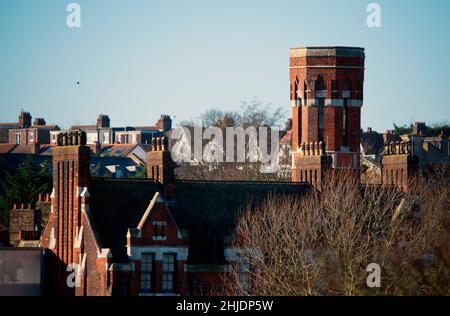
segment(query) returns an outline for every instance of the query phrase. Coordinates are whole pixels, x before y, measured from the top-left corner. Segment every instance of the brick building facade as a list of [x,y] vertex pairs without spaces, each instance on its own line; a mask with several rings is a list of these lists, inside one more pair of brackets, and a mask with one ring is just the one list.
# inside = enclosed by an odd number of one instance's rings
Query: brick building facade
[[424,123],[415,123],[411,134],[402,136],[400,140],[392,141],[392,137],[386,141],[381,161],[382,169],[382,183],[388,185],[394,185],[406,191],[411,181],[418,177],[426,177],[433,176],[437,173],[441,176],[445,176],[450,177],[450,140],[449,136],[442,133],[438,136],[427,136],[423,131],[426,127]]
[[21,146],[24,148],[28,147],[30,153],[35,154],[39,153],[40,145],[51,144],[50,132],[59,131],[59,127],[56,125],[47,125],[44,118],[37,118],[32,122],[32,117],[30,113],[22,111],[19,116],[19,121],[16,125],[12,124],[4,124],[0,134],[3,139],[7,135],[7,143]]
[[[51,273],[55,280],[54,295],[190,295],[205,294],[222,287],[222,278],[236,261],[235,251],[225,242],[232,237],[236,218],[240,209],[249,203],[257,203],[265,198],[270,191],[282,194],[301,194],[308,190],[308,186],[301,183],[279,183],[192,181],[175,181],[173,174],[173,164],[165,138],[155,138],[147,158],[148,179],[92,178],[89,171],[90,149],[86,144],[86,134],[79,130],[58,135],[58,144],[53,153],[53,192],[51,196],[51,211],[40,240],[40,246],[51,250],[55,259]],[[80,286],[68,287],[66,282],[71,273],[66,270],[69,264],[77,264]]]
[[292,181],[306,181],[318,187],[324,174],[328,170],[346,170],[359,177],[360,133],[360,125],[361,109],[363,101],[364,65],[365,57],[364,48],[342,47],[305,47],[290,49],[290,67],[291,101],[293,117],[292,144]]
[[[74,131],[58,133],[53,154],[53,192],[51,196],[51,210],[40,240],[40,246],[53,252],[54,260],[51,270],[55,285],[53,294],[66,295],[190,295],[207,294],[223,288],[222,278],[234,265],[239,264],[239,249],[234,249],[229,241],[233,239],[236,220],[241,210],[248,205],[255,205],[264,200],[270,192],[279,195],[301,195],[311,189],[311,184],[319,186],[326,170],[344,169],[359,173],[359,137],[364,67],[364,50],[357,48],[329,47],[291,49],[291,99],[293,108],[292,133],[293,169],[292,182],[181,181],[174,178],[173,163],[165,137],[152,138],[151,150],[147,155],[147,179],[127,179],[95,178],[90,175],[91,150],[87,145],[86,131]],[[74,263],[77,268],[78,284],[72,288],[66,284]],[[159,122],[163,129],[171,122],[163,116]]]

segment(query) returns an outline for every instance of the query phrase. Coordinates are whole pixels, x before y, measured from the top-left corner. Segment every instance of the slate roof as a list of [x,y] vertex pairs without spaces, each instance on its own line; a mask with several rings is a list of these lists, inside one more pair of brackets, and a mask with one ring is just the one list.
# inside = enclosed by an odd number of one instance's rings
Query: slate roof
[[308,189],[308,185],[301,183],[275,182],[240,182],[218,181],[184,181],[175,182],[175,202],[169,208],[179,227],[188,230],[190,247],[188,260],[188,264],[224,264],[224,249],[225,237],[233,232],[238,214],[249,204],[254,205],[263,202],[269,193],[286,195],[295,194],[304,194]]
[[[254,206],[262,202],[270,192],[286,195],[291,194],[304,194],[308,188],[307,184],[299,183],[269,182],[239,182],[217,181],[175,181],[175,201],[169,201],[169,209],[180,229],[188,231],[190,248],[187,264],[221,264],[225,263],[224,254],[225,238],[233,232],[238,214],[249,204]],[[122,179],[92,178],[90,192],[90,216],[94,230],[102,248],[110,248],[115,262],[121,263],[127,261],[126,246],[126,235],[129,228],[136,228],[150,203],[155,193],[161,189],[159,185],[150,179]]]
[[119,263],[126,262],[127,258],[126,251],[126,236],[128,229],[137,227],[155,193],[159,191],[159,187],[154,181],[147,179],[124,179],[102,178],[91,178],[90,193],[90,217],[99,242],[102,248],[110,248],[115,262]]

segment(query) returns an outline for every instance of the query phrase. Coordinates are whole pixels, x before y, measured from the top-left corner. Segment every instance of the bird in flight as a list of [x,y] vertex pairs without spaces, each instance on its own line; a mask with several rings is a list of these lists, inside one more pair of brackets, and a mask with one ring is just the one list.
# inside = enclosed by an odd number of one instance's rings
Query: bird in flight
[[79,85],[80,83],[81,82],[77,81],[76,84]]

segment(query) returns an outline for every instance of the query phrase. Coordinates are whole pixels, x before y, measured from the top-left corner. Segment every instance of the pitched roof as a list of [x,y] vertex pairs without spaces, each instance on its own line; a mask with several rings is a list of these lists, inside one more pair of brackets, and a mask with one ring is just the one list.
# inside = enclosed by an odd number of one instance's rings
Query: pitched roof
[[159,191],[159,187],[154,181],[146,179],[123,179],[101,178],[91,178],[90,193],[90,217],[99,242],[102,248],[110,248],[114,261],[119,263],[127,261],[126,244],[126,236],[128,229],[137,227],[155,193]]
[[287,130],[283,136],[282,136],[280,140],[280,144],[287,145],[291,146],[292,130]]
[[97,129],[97,125],[75,125],[70,127],[70,130],[78,130],[93,129]]
[[4,143],[5,144],[0,144],[0,154],[5,154],[9,153],[17,146],[16,144],[12,144]]
[[[102,156],[115,157],[126,157],[130,152],[134,150],[137,145],[135,144],[112,144],[110,145],[103,145],[101,150],[101,154]],[[91,146],[94,147],[96,146]]]
[[18,128],[20,127],[19,123],[15,122],[16,123],[0,123],[0,128]]
[[156,126],[136,126],[132,128],[136,129],[134,130],[141,131],[159,131],[159,128]]
[[248,205],[256,205],[262,202],[271,193],[285,195],[305,193],[308,189],[308,185],[300,183],[266,182],[239,182],[217,181],[183,181],[175,182],[175,191],[176,201],[169,207],[180,229],[188,229],[190,248],[189,252],[188,263],[199,264],[217,264],[224,263],[224,238],[233,232],[238,214]]
[[11,152],[11,153],[16,154],[33,154],[34,145],[17,145]]
[[[168,201],[168,208],[179,228],[188,231],[190,248],[189,252],[188,263],[199,264],[217,264],[224,263],[224,239],[233,232],[238,214],[249,204],[254,205],[262,202],[271,192],[275,194],[304,194],[308,189],[308,185],[300,183],[265,182],[185,181],[177,181],[175,185],[175,201]],[[115,262],[126,262],[128,259],[126,251],[126,236],[129,228],[137,228],[151,209],[152,201],[156,201],[161,187],[152,180],[144,179],[126,179],[92,178],[90,189],[90,216],[95,233],[102,248],[110,248]]]
[[32,125],[31,128],[42,129],[49,129],[53,131],[59,131],[60,129],[58,125]]

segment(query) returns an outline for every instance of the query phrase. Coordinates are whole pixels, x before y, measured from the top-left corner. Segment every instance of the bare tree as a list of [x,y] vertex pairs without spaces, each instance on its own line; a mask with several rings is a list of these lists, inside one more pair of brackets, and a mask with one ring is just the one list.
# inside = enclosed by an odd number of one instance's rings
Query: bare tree
[[[199,180],[222,180],[245,181],[290,181],[289,174],[280,172],[268,173],[261,172],[263,163],[257,162],[249,162],[247,154],[245,162],[209,162],[181,163],[176,170],[176,177],[180,179]],[[218,108],[212,108],[208,110],[200,116],[200,121],[203,128],[210,127],[219,127],[222,131],[222,135],[227,136],[226,127],[241,127],[246,128],[251,126],[258,130],[258,127],[266,127],[270,128],[280,126],[284,117],[285,112],[282,107],[272,109],[271,105],[264,105],[254,98],[251,102],[242,101],[239,112],[227,111],[223,111]],[[269,131],[267,134],[267,142],[269,149],[271,146],[271,136]],[[245,142],[246,150],[246,154],[249,153],[249,139],[247,136]],[[192,128],[195,122],[183,122]],[[234,151],[236,154],[236,142],[234,142]]]
[[[379,186],[362,186],[350,178],[331,179],[323,184],[322,192],[313,191],[303,197],[283,197],[271,196],[256,209],[247,208],[237,224],[234,247],[241,250],[238,262],[226,278],[226,294],[257,295],[450,295],[450,226],[449,217],[450,193],[448,179],[411,184],[407,194],[393,187]],[[371,262],[381,266],[381,288],[368,288],[366,281],[369,274],[366,269]],[[248,270],[242,269],[242,263],[247,264]]]

